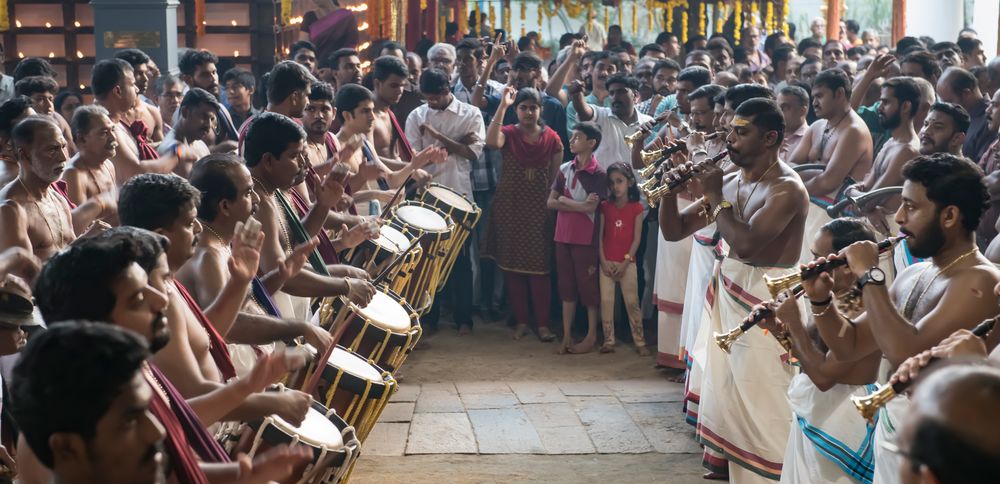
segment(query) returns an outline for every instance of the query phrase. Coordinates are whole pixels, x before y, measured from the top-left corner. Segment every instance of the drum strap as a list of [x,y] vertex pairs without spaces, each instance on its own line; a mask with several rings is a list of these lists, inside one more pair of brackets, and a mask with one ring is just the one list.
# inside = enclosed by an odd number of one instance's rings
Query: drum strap
[[[169,406],[168,410],[172,413],[163,418],[175,420],[182,430],[186,441],[185,446],[189,446],[203,462],[224,463],[231,461],[230,457],[219,443],[212,436],[180,393],[159,369],[156,365],[149,363],[152,377],[157,381],[149,383],[156,385],[163,390],[169,400]],[[159,401],[159,398],[153,398],[154,401]]]
[[[340,259],[334,246],[326,232],[322,230],[317,234],[320,242],[317,251],[325,263],[330,264],[336,264],[340,263]],[[289,190],[290,199],[300,219],[306,216],[310,208],[308,203],[302,195],[294,188]]]
[[281,318],[281,314],[267,289],[263,283],[258,277],[254,277],[251,282],[251,296],[256,303],[269,315],[274,317]]
[[225,341],[212,325],[197,303],[183,285],[175,279],[175,286],[180,294],[205,330],[209,338],[210,343],[209,350],[213,360],[221,374],[224,381],[228,381],[236,377],[236,371],[230,355]]
[[405,133],[391,109],[388,112],[388,113],[394,129],[395,135],[399,138],[403,145],[405,158],[407,161],[411,161],[414,155],[413,150],[405,135]]
[[[299,217],[281,189],[275,192],[275,198],[281,206],[284,213],[289,231],[289,237],[294,238],[293,245],[301,244],[310,239]],[[330,276],[325,263],[317,250],[313,250],[308,257],[310,264],[315,272],[321,275]]]

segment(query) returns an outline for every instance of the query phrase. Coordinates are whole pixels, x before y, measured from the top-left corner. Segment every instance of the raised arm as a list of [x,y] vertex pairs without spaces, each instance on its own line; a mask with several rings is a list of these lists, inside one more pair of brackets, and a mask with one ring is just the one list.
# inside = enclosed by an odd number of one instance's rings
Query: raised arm
[[850,99],[850,103],[851,109],[857,111],[860,107],[872,83],[877,79],[885,75],[889,66],[895,61],[895,57],[889,54],[884,54],[875,58],[863,75],[858,83],[853,89]]
[[493,44],[482,74],[476,84],[471,98],[469,103],[481,109],[485,109],[488,103],[485,97],[485,88],[498,62],[508,53],[505,44],[500,40],[503,34],[497,34],[496,40]]
[[575,79],[581,57],[587,52],[587,44],[582,40],[579,39],[574,41],[564,61],[556,70],[550,78],[545,92],[551,96],[557,98],[565,107],[568,102],[567,94],[563,89],[567,79]]
[[595,116],[595,111],[591,105],[586,102],[583,94],[584,86],[583,82],[579,80],[574,80],[569,84],[568,91],[579,121],[584,122],[592,120]]
[[486,147],[495,150],[500,150],[505,144],[505,136],[502,131],[502,126],[506,111],[514,103],[516,92],[512,86],[507,86],[504,90],[496,112],[486,132],[486,138],[485,143]]

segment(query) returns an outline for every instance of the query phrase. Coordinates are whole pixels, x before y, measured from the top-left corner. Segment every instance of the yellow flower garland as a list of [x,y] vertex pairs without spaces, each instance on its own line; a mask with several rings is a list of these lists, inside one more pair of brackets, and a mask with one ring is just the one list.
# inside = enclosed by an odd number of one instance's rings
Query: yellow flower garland
[[707,6],[703,1],[699,6],[699,31],[698,29],[700,35],[707,36],[706,26],[707,14]]
[[637,15],[637,7],[635,3],[632,4],[631,16],[632,34],[634,36],[638,34]]
[[666,24],[664,28],[665,31],[672,31],[673,27],[674,19],[673,17],[675,5],[673,1],[668,1],[666,5],[666,13],[665,20]]
[[653,20],[655,16],[655,8],[652,0],[647,0],[647,28],[651,33],[653,30]]
[[788,0],[783,0],[782,3],[781,21],[783,25],[783,31],[787,36],[790,31],[788,20],[789,12],[789,4]]
[[774,4],[769,0],[766,5],[766,13],[765,26],[768,34],[773,33],[775,29],[774,16]]
[[756,0],[752,0],[750,4],[750,16],[749,23],[752,25],[757,25],[759,18],[759,5]]
[[521,31],[521,35],[523,38],[526,34],[526,24],[527,2],[522,1],[520,8]]
[[742,0],[734,0],[734,40],[737,45],[739,45],[741,36],[742,25]]
[[686,43],[688,39],[688,14],[689,16],[687,5],[683,5],[683,8],[681,12],[681,44]]

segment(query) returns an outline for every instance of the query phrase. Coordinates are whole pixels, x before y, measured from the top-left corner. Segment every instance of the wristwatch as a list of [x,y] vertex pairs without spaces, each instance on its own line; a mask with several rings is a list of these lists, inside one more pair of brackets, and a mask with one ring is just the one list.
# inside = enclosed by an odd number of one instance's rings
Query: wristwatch
[[722,210],[732,208],[733,204],[728,201],[723,200],[723,201],[719,203],[713,211],[711,217],[711,221],[715,221]]
[[857,280],[857,285],[858,289],[862,289],[866,284],[884,285],[886,281],[886,276],[883,270],[878,267],[872,267]]

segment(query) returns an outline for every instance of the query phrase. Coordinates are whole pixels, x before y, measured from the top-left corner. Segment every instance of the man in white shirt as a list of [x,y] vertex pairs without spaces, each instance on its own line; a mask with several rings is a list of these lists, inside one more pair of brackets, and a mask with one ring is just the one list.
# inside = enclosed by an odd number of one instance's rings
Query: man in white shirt
[[[447,161],[427,168],[435,182],[457,191],[472,201],[471,163],[478,158],[484,148],[485,127],[480,109],[460,101],[452,94],[449,75],[440,69],[432,68],[422,73],[419,84],[420,92],[428,102],[414,110],[407,118],[405,133],[414,151],[419,151],[429,146],[443,147],[448,153]],[[472,275],[467,243],[457,258],[447,285],[438,297],[451,292],[454,305],[453,312],[455,321],[459,327],[459,335],[471,333]],[[436,329],[440,306],[438,298],[433,309],[421,321],[431,331]]]
[[634,105],[638,94],[639,83],[634,77],[624,74],[615,74],[607,80],[606,85],[612,101],[610,108],[591,105],[584,102],[582,81],[574,81],[569,88],[574,106],[580,121],[595,121],[602,133],[602,141],[594,154],[602,169],[606,170],[609,166],[617,162],[629,163],[632,159],[632,151],[623,138],[636,132],[642,124],[652,120],[650,116],[640,113]]

